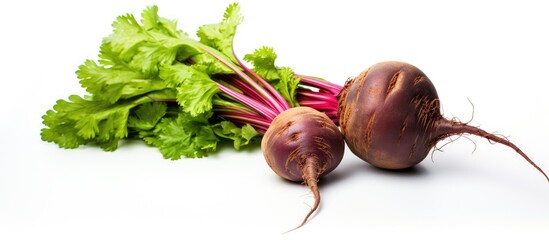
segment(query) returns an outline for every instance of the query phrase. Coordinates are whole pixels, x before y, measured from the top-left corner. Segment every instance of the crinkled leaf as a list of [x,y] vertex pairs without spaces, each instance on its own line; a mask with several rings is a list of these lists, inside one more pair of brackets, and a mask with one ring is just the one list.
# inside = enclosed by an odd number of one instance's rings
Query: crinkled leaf
[[194,55],[190,58],[194,64],[193,64],[196,68],[204,73],[211,75],[220,74],[230,74],[235,73],[231,69],[209,54],[205,53],[201,54],[198,54]]
[[129,66],[133,69],[135,69],[147,76],[153,75],[157,73],[160,66],[165,65],[171,65],[175,61],[178,50],[177,46],[167,46],[159,42],[148,42],[140,44],[138,48],[137,52],[129,63]]
[[164,66],[160,69],[159,76],[161,79],[165,81],[170,88],[177,88],[180,84],[189,79],[193,77],[193,71],[190,66],[183,64],[172,64],[174,65],[170,65]]
[[111,47],[111,52],[119,54],[121,60],[128,62],[133,58],[137,49],[136,45],[137,45],[141,42],[148,40],[149,36],[145,34],[145,30],[140,25],[132,14],[128,14],[117,17],[116,21],[112,23],[113,29],[113,33],[105,38],[104,37],[103,44],[109,44]]
[[275,61],[277,56],[273,49],[269,47],[264,46],[255,50],[252,54],[246,54],[243,59],[249,62],[253,65],[253,71],[266,80],[275,80],[279,78],[278,70],[275,65]]
[[144,28],[149,31],[157,31],[170,36],[174,37],[178,37],[181,35],[185,35],[185,33],[177,29],[177,21],[163,18],[158,15],[158,6],[154,5],[148,7],[142,12],[141,17],[142,17],[141,21]]
[[41,140],[49,142],[53,142],[60,146],[60,147],[69,149],[76,148],[89,142],[89,140],[79,136],[75,127],[75,121],[64,117],[62,113],[59,113],[53,110],[48,110],[42,118],[43,120],[43,124],[47,127],[42,129],[41,130]]
[[167,88],[167,84],[159,79],[148,79],[138,72],[126,69],[109,68],[97,65],[94,61],[88,60],[78,68],[77,75],[80,80],[82,87],[86,88],[86,91],[92,94],[94,100],[105,100],[111,103],[115,103],[120,99],[126,99],[149,92]]
[[200,42],[205,44],[211,47],[216,49],[225,55],[234,62],[236,62],[232,49],[233,41],[236,31],[238,25],[242,22],[243,18],[240,14],[240,7],[237,3],[233,3],[227,7],[221,22],[217,24],[210,24],[201,26],[197,32],[197,36],[200,38]]
[[53,142],[64,148],[75,148],[83,144],[93,142],[98,144],[107,151],[111,151],[117,148],[118,140],[125,138],[128,133],[126,125],[130,109],[138,104],[150,101],[150,99],[146,98],[122,101],[112,104],[106,101],[98,101],[86,99],[76,95],[71,95],[67,100],[58,100],[55,106],[43,116],[43,122],[46,127],[41,130],[42,141]]
[[154,142],[165,158],[176,160],[182,157],[194,158],[206,156],[208,152],[215,151],[219,139],[215,134],[210,123],[208,121],[209,117],[211,117],[211,113],[192,116],[187,113],[180,113],[177,118],[164,118],[158,126],[159,129],[156,142]]
[[174,64],[174,65],[162,68],[160,73],[160,77],[171,86],[177,89],[177,94],[176,99],[183,111],[195,116],[211,111],[213,106],[213,97],[220,91],[215,81],[211,79],[209,75],[202,70],[203,65],[194,65],[190,66],[182,64]]
[[112,49],[112,45],[108,42],[104,40],[100,47],[100,51],[99,56],[98,63],[106,67],[112,68],[115,69],[128,69],[127,62],[123,59],[122,58],[118,52],[116,52]]
[[197,41],[191,39],[183,32],[177,30],[177,25],[176,21],[166,19],[158,16],[158,6],[152,6],[145,9],[141,15],[141,20],[142,24],[139,24],[133,15],[129,14],[118,17],[113,24],[114,29],[112,34],[103,39],[100,57],[102,58],[99,63],[104,63],[110,66],[123,63],[132,69],[140,72],[146,76],[153,75],[157,73],[160,66],[173,63],[176,59],[181,61],[186,59],[191,56],[201,52],[197,47]]
[[249,62],[254,66],[252,70],[271,84],[293,107],[299,106],[298,102],[295,96],[295,93],[300,80],[296,77],[291,69],[287,67],[276,67],[275,63],[277,56],[273,49],[269,47],[262,47],[255,50],[252,54],[248,54],[244,56],[244,59]]
[[216,134],[217,135],[223,138],[230,139],[233,141],[233,145],[236,150],[238,150],[243,146],[248,145],[252,140],[260,135],[251,125],[247,124],[241,127],[239,127],[233,123],[229,121],[223,121],[214,125],[213,128]]
[[198,71],[194,71],[192,77],[183,82],[177,89],[178,91],[177,99],[178,103],[182,106],[183,111],[190,113],[190,115],[195,116],[199,115],[212,110],[213,105],[212,100],[215,95],[220,91],[218,87],[216,82],[212,80],[209,76],[203,73]]
[[140,130],[152,130],[160,120],[166,114],[167,108],[167,104],[163,102],[153,102],[149,103],[146,103],[137,107],[131,116],[129,116],[128,122],[128,126]]
[[299,106],[296,96],[296,92],[300,79],[296,77],[292,69],[287,67],[283,67],[278,70],[279,79],[275,80],[271,83],[276,90],[294,107]]

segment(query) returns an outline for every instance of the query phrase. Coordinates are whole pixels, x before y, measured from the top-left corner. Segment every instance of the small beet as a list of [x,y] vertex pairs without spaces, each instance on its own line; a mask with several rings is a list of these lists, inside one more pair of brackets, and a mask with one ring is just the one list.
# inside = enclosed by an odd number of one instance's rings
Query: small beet
[[307,107],[297,107],[288,109],[277,116],[273,121],[263,137],[261,147],[263,153],[268,164],[276,174],[287,180],[295,182],[303,182],[309,187],[313,194],[315,199],[315,203],[302,222],[297,228],[303,226],[314,212],[318,209],[320,202],[320,195],[317,183],[319,178],[334,170],[339,164],[343,158],[345,142],[342,134],[337,127],[327,115],[311,108]]

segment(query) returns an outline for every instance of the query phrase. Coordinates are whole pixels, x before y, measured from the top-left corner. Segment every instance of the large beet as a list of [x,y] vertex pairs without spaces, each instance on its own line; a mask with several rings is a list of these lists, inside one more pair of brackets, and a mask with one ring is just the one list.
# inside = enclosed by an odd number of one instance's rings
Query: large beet
[[416,67],[406,63],[393,61],[377,63],[346,83],[339,96],[339,123],[346,142],[351,151],[360,158],[377,167],[387,169],[402,169],[416,165],[424,159],[436,143],[452,135],[466,134],[473,134],[510,147],[522,156],[549,180],[546,174],[517,147],[508,140],[464,123],[444,118],[440,112],[440,102],[435,87],[426,75]]

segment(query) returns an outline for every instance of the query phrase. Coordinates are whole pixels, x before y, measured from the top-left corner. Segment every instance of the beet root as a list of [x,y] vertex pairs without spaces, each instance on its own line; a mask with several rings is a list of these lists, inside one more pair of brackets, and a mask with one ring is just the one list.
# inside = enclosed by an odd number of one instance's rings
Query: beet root
[[339,123],[346,142],[350,150],[361,159],[377,167],[385,169],[401,169],[413,166],[425,159],[431,149],[440,141],[452,135],[469,134],[476,135],[507,146],[511,148],[517,152],[549,180],[545,172],[532,161],[528,156],[512,143],[506,139],[461,122],[444,118],[440,112],[440,102],[435,87],[427,76],[419,69],[407,63],[393,61],[377,63],[346,83],[338,97],[339,105]]
[[273,121],[263,137],[261,147],[263,153],[268,164],[276,174],[287,180],[295,182],[303,182],[309,187],[313,194],[315,199],[315,203],[302,222],[297,228],[303,226],[308,220],[311,215],[318,209],[320,202],[320,195],[317,183],[319,178],[334,170],[339,164],[343,158],[345,142],[342,134],[334,123],[323,113],[308,107],[297,107],[288,109],[277,116]]

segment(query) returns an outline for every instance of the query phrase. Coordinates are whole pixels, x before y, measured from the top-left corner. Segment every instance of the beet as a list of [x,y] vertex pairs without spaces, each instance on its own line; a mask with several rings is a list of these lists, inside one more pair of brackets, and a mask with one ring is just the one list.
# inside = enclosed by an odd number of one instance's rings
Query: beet
[[317,183],[319,178],[334,170],[339,164],[343,158],[345,142],[342,134],[337,127],[327,115],[311,108],[307,107],[297,107],[288,109],[277,116],[273,121],[263,137],[261,147],[263,153],[268,164],[276,174],[287,180],[295,182],[304,182],[311,190],[315,198],[315,202],[311,209],[302,222],[298,227],[303,226],[311,215],[318,209],[320,202],[320,195]]
[[403,62],[390,61],[378,63],[363,72],[358,76],[348,81],[339,95],[339,107],[338,114],[340,126],[346,142],[350,150],[360,158],[374,166],[385,169],[399,169],[408,168],[421,162],[438,142],[452,135],[469,134],[480,136],[494,142],[508,146],[517,152],[549,180],[543,170],[539,167],[522,151],[508,140],[462,122],[444,118],[440,111],[440,101],[434,86],[428,77],[419,68]]

